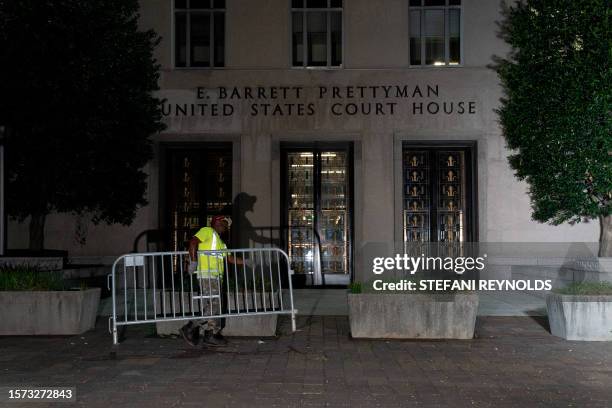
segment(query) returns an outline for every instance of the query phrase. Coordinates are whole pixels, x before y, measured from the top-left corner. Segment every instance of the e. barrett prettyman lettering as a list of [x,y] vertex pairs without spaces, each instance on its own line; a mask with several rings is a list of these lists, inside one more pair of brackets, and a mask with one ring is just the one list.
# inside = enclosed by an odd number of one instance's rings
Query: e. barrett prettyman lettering
[[[351,85],[345,86],[320,86],[312,87],[316,92],[317,99],[367,99],[410,98],[439,97],[439,86],[428,84],[423,87],[416,85],[412,86],[406,85],[380,85],[358,86]],[[252,100],[301,99],[305,94],[303,86],[261,86],[253,87],[249,86],[235,87],[218,86],[216,94],[219,100]],[[198,99],[210,98],[209,89],[202,87],[197,87],[197,94]]]

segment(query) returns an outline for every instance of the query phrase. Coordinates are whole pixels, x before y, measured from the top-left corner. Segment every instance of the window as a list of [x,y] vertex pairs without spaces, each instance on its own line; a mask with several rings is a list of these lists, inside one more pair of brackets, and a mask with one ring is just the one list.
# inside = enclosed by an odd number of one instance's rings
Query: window
[[336,67],[342,65],[342,0],[292,0],[292,65],[300,67]]
[[174,59],[175,67],[223,67],[225,54],[225,0],[174,0]]
[[461,0],[410,0],[409,22],[410,26],[410,65],[432,65],[436,66],[457,65],[461,64],[461,43],[460,38],[461,16]]

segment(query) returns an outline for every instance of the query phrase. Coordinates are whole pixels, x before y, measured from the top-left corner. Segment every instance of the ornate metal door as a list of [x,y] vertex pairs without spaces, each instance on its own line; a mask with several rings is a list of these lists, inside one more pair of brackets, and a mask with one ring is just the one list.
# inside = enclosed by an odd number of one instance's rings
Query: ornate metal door
[[424,147],[412,145],[405,145],[403,151],[403,240],[407,243],[428,243],[432,242],[449,243],[461,243],[475,240],[474,216],[475,212],[475,203],[472,185],[473,153],[471,147]]

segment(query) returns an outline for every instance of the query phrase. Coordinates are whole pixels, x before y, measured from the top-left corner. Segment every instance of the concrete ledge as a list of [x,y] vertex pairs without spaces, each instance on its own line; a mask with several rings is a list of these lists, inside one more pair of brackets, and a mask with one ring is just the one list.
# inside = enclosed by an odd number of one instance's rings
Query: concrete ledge
[[[252,316],[238,316],[225,319],[226,323],[222,332],[224,336],[249,337],[271,337],[276,335],[278,315],[256,315]],[[156,322],[157,335],[178,335],[178,331],[182,326],[186,324],[186,321],[171,321],[167,322]]]
[[442,338],[465,339],[473,338],[478,305],[478,295],[474,293],[432,294],[352,294],[348,293],[349,318],[351,333],[354,338],[389,338],[404,339],[413,338],[436,339]]
[[90,278],[104,276],[106,276],[112,273],[112,268],[108,266],[92,266],[88,267],[68,267],[63,269],[62,272],[64,279],[69,279]]
[[516,256],[512,257],[508,256],[501,256],[489,255],[486,262],[487,266],[493,265],[496,266],[534,266],[547,267],[559,269],[561,268],[579,271],[584,271],[608,273],[612,273],[612,257],[598,257],[594,255],[589,257],[585,256],[581,257],[574,257],[568,256],[564,257],[558,256]]
[[100,256],[72,256],[68,258],[68,263],[78,265],[95,265],[112,266],[115,261],[121,254],[116,255]]
[[568,295],[556,294],[548,294],[546,301],[550,328],[553,335],[569,340],[598,341],[612,341],[612,295],[603,296]]
[[96,314],[100,297],[100,287],[91,289],[72,291],[28,291],[0,292],[0,335],[72,335],[81,334],[95,327]]
[[63,269],[63,257],[0,257],[0,267],[5,266],[24,266],[36,268],[43,271],[55,271]]

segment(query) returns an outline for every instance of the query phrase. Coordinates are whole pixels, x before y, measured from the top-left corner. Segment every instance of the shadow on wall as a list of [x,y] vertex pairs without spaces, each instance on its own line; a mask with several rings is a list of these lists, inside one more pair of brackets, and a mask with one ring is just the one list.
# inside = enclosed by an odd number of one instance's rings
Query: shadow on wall
[[254,227],[246,214],[254,211],[254,206],[258,198],[245,192],[241,192],[236,195],[233,204],[232,240],[231,245],[234,248],[278,247],[281,247],[281,236],[279,227]]
[[257,197],[241,191],[235,198],[233,204],[232,233],[231,248],[250,248],[273,247],[286,249],[287,238],[290,231],[307,230],[313,233],[313,244],[320,253],[321,239],[319,232],[311,226],[291,226],[286,225],[272,226],[253,226],[246,213],[254,212],[254,206],[257,200]]
[[[223,235],[222,239],[232,248],[275,247],[280,247],[281,242],[278,227],[262,227],[254,228],[246,213],[254,211],[254,205],[257,200],[257,197],[241,191],[233,200],[231,238],[228,243],[227,237]],[[133,252],[145,252],[168,251],[172,250],[169,241],[172,230],[171,226],[167,225],[156,229],[151,229],[143,231],[135,237],[133,245]],[[198,229],[208,225],[202,225],[192,231],[195,233]]]

